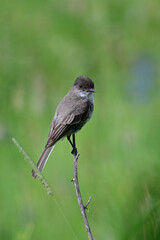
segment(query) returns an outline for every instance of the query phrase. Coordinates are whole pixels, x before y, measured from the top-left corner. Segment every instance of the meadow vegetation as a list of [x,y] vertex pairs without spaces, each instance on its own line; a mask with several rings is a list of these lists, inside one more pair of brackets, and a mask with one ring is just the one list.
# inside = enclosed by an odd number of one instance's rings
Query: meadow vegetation
[[[92,195],[88,216],[94,238],[98,240],[156,240],[160,239],[160,135],[160,103],[159,80],[160,48],[160,36],[159,25],[160,21],[159,0],[104,1],[72,1],[40,1],[23,0],[19,1],[2,1],[0,9],[0,155],[1,159],[0,182],[0,239],[10,240],[55,239],[76,239],[68,226],[52,197],[47,195],[40,182],[31,178],[31,168],[24,160],[11,141],[13,136],[17,139],[36,163],[44,147],[52,118],[57,105],[70,88],[77,76],[86,74],[95,82],[95,110],[91,121],[76,135],[78,150],[80,154],[79,163],[79,181],[84,203]],[[57,144],[43,172],[53,190],[57,200],[78,238],[82,240],[88,238],[79,209],[75,193],[74,186],[70,181],[73,177],[73,158],[69,144],[65,138]]]

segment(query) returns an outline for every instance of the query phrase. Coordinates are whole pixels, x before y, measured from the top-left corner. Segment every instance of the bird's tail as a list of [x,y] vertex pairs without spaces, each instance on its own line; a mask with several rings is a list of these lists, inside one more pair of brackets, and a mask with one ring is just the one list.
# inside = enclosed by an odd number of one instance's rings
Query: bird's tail
[[[45,146],[45,148],[36,165],[40,172],[42,171],[51,153],[55,145],[51,146],[47,148]],[[35,178],[37,177],[37,175],[33,169],[32,171],[32,177]]]

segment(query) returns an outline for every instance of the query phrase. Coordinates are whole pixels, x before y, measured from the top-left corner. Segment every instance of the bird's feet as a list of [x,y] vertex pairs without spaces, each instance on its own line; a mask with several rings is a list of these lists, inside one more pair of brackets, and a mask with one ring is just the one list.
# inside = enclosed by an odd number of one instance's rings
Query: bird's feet
[[77,149],[78,148],[73,148],[71,152],[73,155],[77,156],[77,152],[78,154]]

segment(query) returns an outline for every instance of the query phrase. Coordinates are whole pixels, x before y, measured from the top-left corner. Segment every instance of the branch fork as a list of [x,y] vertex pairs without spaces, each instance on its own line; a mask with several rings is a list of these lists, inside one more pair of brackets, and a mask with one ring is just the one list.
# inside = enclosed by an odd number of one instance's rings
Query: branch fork
[[89,205],[91,200],[91,196],[90,195],[89,199],[84,207],[85,210],[88,210],[88,205]]

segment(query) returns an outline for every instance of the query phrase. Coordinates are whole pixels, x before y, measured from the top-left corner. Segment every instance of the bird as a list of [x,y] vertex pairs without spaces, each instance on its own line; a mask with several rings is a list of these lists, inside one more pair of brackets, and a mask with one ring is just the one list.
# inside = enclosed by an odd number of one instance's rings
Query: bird
[[[44,149],[36,165],[41,173],[49,157],[57,142],[67,136],[67,138],[73,148],[72,153],[77,155],[77,151],[75,143],[75,134],[89,121],[93,113],[94,107],[94,95],[95,91],[94,87],[94,83],[89,77],[85,76],[80,76],[76,78],[74,83],[70,89],[67,94],[60,102],[57,107],[49,130],[48,139]],[[32,177],[36,179],[37,175],[36,172],[32,169]],[[73,143],[70,138],[71,134],[73,138]]]

